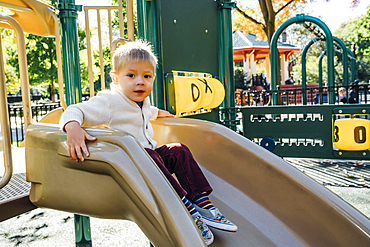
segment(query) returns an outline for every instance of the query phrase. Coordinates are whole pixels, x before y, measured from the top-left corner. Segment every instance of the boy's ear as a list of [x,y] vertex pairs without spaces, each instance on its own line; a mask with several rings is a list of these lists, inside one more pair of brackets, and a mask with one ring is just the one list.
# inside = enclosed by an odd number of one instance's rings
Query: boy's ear
[[118,85],[118,76],[115,71],[111,71],[110,74],[110,75],[112,79],[112,81],[113,83]]

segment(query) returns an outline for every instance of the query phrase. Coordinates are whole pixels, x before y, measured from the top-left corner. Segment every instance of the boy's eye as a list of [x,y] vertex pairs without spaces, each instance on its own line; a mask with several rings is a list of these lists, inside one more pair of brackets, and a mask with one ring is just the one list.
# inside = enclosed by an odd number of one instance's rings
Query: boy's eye
[[151,75],[144,75],[144,78],[148,79],[152,78]]
[[134,74],[128,74],[128,77],[133,78],[134,76]]

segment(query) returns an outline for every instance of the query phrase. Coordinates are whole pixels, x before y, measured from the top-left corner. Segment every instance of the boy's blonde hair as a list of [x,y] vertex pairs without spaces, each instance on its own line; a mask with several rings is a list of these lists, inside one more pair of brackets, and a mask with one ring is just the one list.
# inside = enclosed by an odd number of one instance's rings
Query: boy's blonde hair
[[128,63],[147,61],[151,62],[155,69],[157,64],[157,59],[152,50],[152,46],[148,42],[141,40],[137,40],[139,41],[127,42],[114,51],[112,58],[112,71],[119,72],[122,68],[122,67]]

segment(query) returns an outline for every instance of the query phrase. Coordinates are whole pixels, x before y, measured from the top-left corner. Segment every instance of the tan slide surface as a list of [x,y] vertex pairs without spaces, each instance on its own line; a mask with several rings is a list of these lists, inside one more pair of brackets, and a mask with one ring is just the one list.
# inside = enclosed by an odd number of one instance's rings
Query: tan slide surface
[[27,131],[26,152],[26,175],[27,181],[31,182],[30,199],[32,203],[39,207],[45,207],[95,217],[113,219],[124,219],[134,221],[155,246],[205,246],[203,241],[184,205],[161,172],[143,149],[132,136],[122,132],[105,129],[86,129],[89,133],[97,137],[98,141],[89,143],[90,156],[83,162],[75,162],[68,157],[66,141],[66,134],[59,129],[58,125],[53,124],[36,124],[29,126]]
[[[370,220],[334,194],[278,157],[225,127],[217,124],[200,120],[188,119],[164,118],[152,122],[156,134],[155,139],[161,144],[179,142],[186,144],[194,155],[214,189],[211,198],[215,205],[232,221],[238,225],[238,232],[233,233],[212,229],[216,241],[210,246],[370,246]],[[181,201],[149,157],[132,137],[121,132],[104,129],[88,129],[89,133],[97,137],[99,141],[88,143],[92,155],[84,162],[74,162],[67,157],[66,136],[56,125],[30,125],[27,133],[26,152],[27,178],[31,183],[30,200],[36,205],[96,217],[126,219],[135,221],[155,246],[204,246],[201,238]]]
[[180,142],[188,146],[196,159],[201,165],[206,176],[214,189],[210,198],[223,214],[238,226],[238,232],[232,233],[212,229],[215,236],[215,241],[211,246],[370,246],[370,220],[340,198],[315,181],[291,166],[282,159],[231,130],[218,124],[194,119],[175,119],[168,118],[152,121],[156,139],[160,145],[173,142]]

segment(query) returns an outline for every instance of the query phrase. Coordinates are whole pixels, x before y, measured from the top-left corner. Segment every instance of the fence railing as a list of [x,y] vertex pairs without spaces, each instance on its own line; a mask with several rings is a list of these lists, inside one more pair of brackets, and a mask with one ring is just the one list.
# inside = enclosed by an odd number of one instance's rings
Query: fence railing
[[[12,145],[19,146],[22,141],[23,141],[25,137],[24,114],[23,110],[23,106],[19,105],[20,106],[8,104],[9,119],[10,125],[11,139]],[[61,107],[61,102],[56,103],[40,104],[32,105],[31,107],[33,122],[37,122],[41,120],[41,118],[51,111],[57,108]]]
[[327,87],[307,87],[305,91],[300,88],[287,88],[275,90],[248,90],[235,92],[235,106],[261,106],[270,104],[272,94],[276,94],[278,97],[278,102],[282,105],[304,105],[304,96],[306,99],[307,105],[318,104],[328,104],[328,91],[334,90],[335,94],[335,104],[341,104],[356,103],[365,104],[370,103],[370,85],[366,84],[353,84],[346,86],[336,86],[331,88]]

